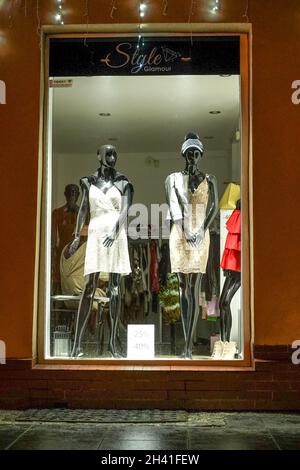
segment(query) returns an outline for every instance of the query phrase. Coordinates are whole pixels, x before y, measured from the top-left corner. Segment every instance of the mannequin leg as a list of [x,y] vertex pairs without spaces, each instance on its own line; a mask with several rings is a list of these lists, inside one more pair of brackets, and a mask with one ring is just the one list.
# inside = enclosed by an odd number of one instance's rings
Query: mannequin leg
[[229,289],[232,282],[232,278],[229,276],[226,277],[219,303],[220,313],[220,321],[221,337],[221,341],[225,342],[226,340],[226,316],[227,318],[226,308],[227,302],[225,301],[228,290]]
[[187,339],[188,312],[189,308],[188,286],[188,278],[187,280],[188,275],[182,273],[178,273],[177,275],[179,284],[180,306],[181,314],[181,318],[183,329],[184,337],[185,343]]
[[121,298],[120,285],[121,275],[116,273],[111,273],[109,280],[109,286],[110,306],[109,310],[110,314],[111,330],[109,347],[113,357],[123,357],[117,350],[116,344],[117,336],[117,332],[118,326],[121,310]]
[[81,354],[81,342],[92,308],[94,296],[98,281],[99,273],[93,273],[85,277],[84,284],[84,288],[80,302],[77,316],[75,334],[74,342],[72,351],[71,356],[73,357],[77,355]]
[[193,340],[195,329],[197,325],[200,310],[199,303],[200,288],[202,279],[202,273],[194,273],[189,275],[189,287],[190,305],[189,320],[187,332],[186,349],[186,357],[190,359],[192,358]]
[[230,286],[225,297],[224,305],[225,307],[225,341],[230,342],[231,331],[232,327],[232,314],[230,305],[233,298],[236,292],[237,292],[241,285],[241,281],[239,278],[235,277],[236,278],[233,278]]

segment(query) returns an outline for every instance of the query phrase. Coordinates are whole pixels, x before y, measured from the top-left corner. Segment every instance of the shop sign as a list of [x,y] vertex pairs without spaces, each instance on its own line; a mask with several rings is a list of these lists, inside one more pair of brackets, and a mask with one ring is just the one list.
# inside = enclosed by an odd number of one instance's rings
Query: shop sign
[[121,42],[116,45],[113,50],[100,60],[104,64],[110,69],[118,69],[129,68],[130,74],[137,74],[142,71],[145,72],[154,72],[158,73],[171,72],[174,63],[179,61],[182,57],[181,53],[168,47],[161,46],[151,47],[145,50],[141,47],[129,42]]
[[239,37],[235,36],[218,37],[206,36],[158,37],[140,36],[134,37],[120,38],[74,38],[70,39],[56,38],[50,39],[50,51],[49,76],[54,77],[71,77],[78,76],[125,75],[129,76],[148,75],[215,75],[222,74],[227,75],[240,73],[240,48]]
[[155,353],[154,348],[155,338],[155,334],[154,325],[128,325],[127,340],[127,359],[140,359],[145,360],[154,359]]
[[61,88],[72,87],[73,85],[73,80],[71,79],[50,79],[49,82],[49,87],[52,88]]
[[0,104],[6,104],[6,85],[4,81],[0,80]]

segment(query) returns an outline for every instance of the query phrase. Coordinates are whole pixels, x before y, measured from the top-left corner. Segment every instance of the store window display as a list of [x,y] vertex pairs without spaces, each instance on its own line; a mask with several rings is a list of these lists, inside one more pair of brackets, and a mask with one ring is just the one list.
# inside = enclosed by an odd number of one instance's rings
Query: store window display
[[[155,47],[174,51],[173,60],[167,60],[172,73],[161,69],[151,73],[142,67],[134,74],[131,67],[110,67],[101,59],[110,53],[112,63],[117,63],[119,43],[125,38],[89,38],[86,47],[81,37],[68,41],[61,39],[50,40],[48,153],[47,226],[45,241],[46,288],[45,303],[41,311],[45,313],[45,347],[40,356],[55,361],[60,358],[89,360],[128,359],[134,331],[138,331],[140,335],[136,342],[136,359],[148,360],[142,339],[149,325],[155,333],[151,338],[151,357],[156,360],[206,361],[232,359],[243,360],[245,347],[241,275],[233,266],[222,260],[225,249],[231,249],[226,241],[230,226],[229,221],[241,196],[241,104],[240,47],[239,38],[196,37],[192,46],[188,37],[167,38],[147,37],[143,41],[143,52],[151,51]],[[64,334],[67,341],[62,354],[57,342]],[[137,44],[133,36],[127,39],[132,52]],[[98,153],[99,166],[95,166],[95,149]],[[63,195],[70,200],[65,209]],[[67,188],[72,181],[80,185]],[[53,232],[51,248],[49,233]]]

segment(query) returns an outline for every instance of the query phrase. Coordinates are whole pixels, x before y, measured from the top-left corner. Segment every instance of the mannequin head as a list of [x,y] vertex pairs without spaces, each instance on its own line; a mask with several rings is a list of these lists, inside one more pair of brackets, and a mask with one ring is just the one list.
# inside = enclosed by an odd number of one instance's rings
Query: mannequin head
[[79,188],[76,184],[68,184],[65,188],[64,196],[65,196],[67,204],[67,206],[69,210],[73,210],[77,207],[76,204],[80,193]]
[[197,134],[193,133],[189,133],[184,137],[184,142],[182,146],[182,152],[181,150],[182,155],[186,160],[187,166],[197,166],[199,160],[203,155],[204,151],[204,147]]
[[97,153],[98,159],[100,163],[101,166],[114,169],[117,161],[117,152],[115,147],[111,145],[105,145],[101,146]]

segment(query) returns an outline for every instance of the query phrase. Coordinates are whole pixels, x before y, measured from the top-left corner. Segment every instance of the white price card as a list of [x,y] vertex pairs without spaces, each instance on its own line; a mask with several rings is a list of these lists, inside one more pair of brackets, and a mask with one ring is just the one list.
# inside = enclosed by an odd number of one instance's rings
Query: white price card
[[155,351],[154,353],[155,334],[154,325],[128,325],[127,338],[127,359],[154,359]]

